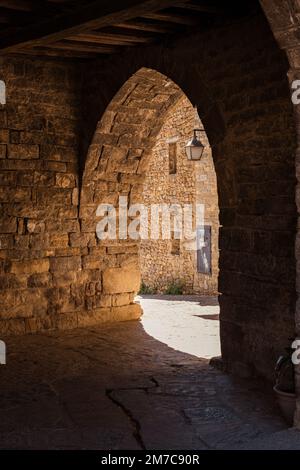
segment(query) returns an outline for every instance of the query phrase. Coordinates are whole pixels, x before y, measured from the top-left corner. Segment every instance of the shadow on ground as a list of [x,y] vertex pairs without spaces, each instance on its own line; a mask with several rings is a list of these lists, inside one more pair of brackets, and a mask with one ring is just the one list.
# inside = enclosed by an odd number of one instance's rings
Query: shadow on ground
[[164,294],[146,295],[139,295],[140,299],[150,300],[168,301],[185,302],[193,302],[201,306],[217,306],[219,305],[217,296],[210,296],[188,295],[166,295]]
[[0,401],[0,444],[3,449],[227,449],[244,444],[254,439],[262,439],[286,428],[274,403],[271,388],[260,382],[242,380],[227,376],[209,366],[208,361],[174,350],[147,334],[140,322],[134,321],[99,327],[7,339],[8,358],[6,366],[0,367],[1,384]]

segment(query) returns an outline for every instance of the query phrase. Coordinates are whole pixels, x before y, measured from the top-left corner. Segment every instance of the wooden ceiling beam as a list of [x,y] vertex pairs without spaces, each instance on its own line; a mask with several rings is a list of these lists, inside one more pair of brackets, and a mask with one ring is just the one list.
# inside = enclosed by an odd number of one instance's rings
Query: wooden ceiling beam
[[82,43],[77,42],[73,42],[66,40],[59,42],[52,44],[51,43],[51,48],[56,49],[75,51],[84,52],[88,52],[98,54],[109,54],[117,52],[117,48],[106,46],[104,45],[103,47],[99,45]]
[[13,54],[23,55],[31,55],[37,57],[49,57],[60,58],[81,59],[93,59],[97,57],[97,54],[93,53],[65,50],[55,49],[43,47],[37,47],[30,49],[22,50],[20,49]]
[[203,13],[207,13],[218,14],[222,13],[226,11],[226,6],[221,3],[217,5],[217,4],[209,0],[200,0],[202,1],[196,3],[186,2],[180,2],[175,5],[176,8]]
[[132,20],[125,23],[119,23],[114,25],[115,27],[123,29],[128,29],[137,31],[141,32],[162,33],[170,33],[174,31],[174,26],[173,26],[169,24],[161,24],[147,21],[147,22],[140,20]]
[[4,52],[13,52],[17,50],[31,47],[44,46],[57,42],[67,37],[112,25],[125,22],[129,20],[160,9],[176,5],[177,0],[146,0],[142,1],[138,0],[102,0],[101,2],[95,1],[87,5],[76,8],[67,14],[60,15],[40,21],[17,30],[0,36],[0,49]]
[[140,43],[149,43],[153,42],[154,38],[153,37],[133,36],[118,34],[99,33],[95,32],[88,34],[82,34],[74,36],[71,36],[66,39],[79,42],[86,42],[98,44],[111,45],[129,46],[134,45]]
[[149,13],[142,16],[142,18],[150,19],[158,21],[170,22],[173,23],[187,25],[193,25],[197,23],[198,21],[197,19],[191,16],[182,16],[171,13],[165,12],[160,12],[162,11],[154,13]]

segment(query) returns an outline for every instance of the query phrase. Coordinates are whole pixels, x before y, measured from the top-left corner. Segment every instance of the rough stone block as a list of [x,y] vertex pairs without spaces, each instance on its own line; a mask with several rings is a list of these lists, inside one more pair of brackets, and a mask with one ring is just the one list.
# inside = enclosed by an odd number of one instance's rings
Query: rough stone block
[[6,145],[0,144],[0,158],[4,158],[3,159],[6,157],[7,149]]
[[0,142],[1,144],[5,144],[9,143],[9,130],[7,129],[0,129]]
[[55,320],[56,326],[56,328],[61,329],[71,329],[75,328],[81,325],[78,325],[78,321],[77,314],[76,312],[70,312],[66,313],[63,313],[58,316]]
[[140,304],[133,304],[123,307],[99,308],[86,312],[78,312],[78,326],[90,326],[110,322],[124,321],[135,320],[139,319],[142,314],[142,310]]
[[6,187],[0,187],[0,202],[17,202],[15,203],[30,201],[31,197],[31,189],[29,188],[13,188],[5,186]]
[[25,334],[25,322],[23,318],[13,318],[15,319],[10,319],[0,320],[0,335],[2,336],[15,335],[20,335]]
[[9,144],[8,147],[8,158],[23,159],[35,159],[39,158],[39,146],[37,145],[23,144]]
[[86,255],[88,256],[83,256],[82,260],[84,269],[89,269],[93,270],[95,269],[100,270],[103,265],[99,256],[91,255]]
[[81,257],[77,256],[73,257],[67,257],[51,258],[50,261],[50,270],[51,272],[60,271],[64,272],[65,271],[76,271],[81,270]]
[[56,248],[64,248],[68,246],[69,238],[67,233],[54,233],[49,236],[49,238],[50,246]]
[[141,278],[140,271],[135,267],[129,265],[122,268],[108,268],[104,270],[103,275],[103,293],[113,294],[129,292],[136,292],[140,289]]
[[143,312],[141,307],[139,303],[135,303],[128,305],[124,306],[112,307],[110,321],[119,321],[136,320],[140,318]]
[[64,188],[74,188],[76,184],[75,177],[73,174],[62,173],[64,174],[56,174],[56,177],[55,182],[57,187]]
[[10,272],[12,273],[19,274],[23,274],[25,273],[30,274],[37,273],[41,273],[49,271],[49,261],[48,257],[43,259],[36,259],[20,261],[11,261]]
[[2,234],[15,233],[17,232],[17,221],[16,217],[1,216],[0,219],[0,231]]
[[132,297],[130,293],[125,293],[121,294],[116,294],[112,296],[112,305],[113,307],[118,306],[122,306],[127,305],[131,303],[131,297]]
[[43,273],[36,273],[31,275],[28,279],[28,287],[32,288],[39,287],[49,287],[51,284],[52,279],[50,273],[46,272],[41,272]]

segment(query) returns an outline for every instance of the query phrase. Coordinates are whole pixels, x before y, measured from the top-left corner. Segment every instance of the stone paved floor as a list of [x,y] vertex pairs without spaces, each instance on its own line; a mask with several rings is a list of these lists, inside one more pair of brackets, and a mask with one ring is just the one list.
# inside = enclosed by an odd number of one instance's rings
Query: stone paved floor
[[[190,340],[194,353],[174,350],[175,343],[188,344],[190,334],[203,338],[203,328],[209,330],[217,350],[218,346],[217,323],[218,307],[214,299],[206,299],[200,303],[194,299],[163,300],[150,298],[141,300],[146,313],[143,322],[129,322],[64,332],[57,332],[7,339],[8,359],[6,366],[0,366],[0,447],[8,449],[141,449],[228,449],[265,439],[287,427],[279,415],[270,387],[259,382],[242,380],[225,375],[209,366],[208,360],[197,357],[194,339]],[[153,322],[161,311],[164,326],[155,339]],[[190,316],[193,328],[187,326],[179,331],[171,326],[173,316],[173,325],[182,325],[183,318],[187,321]],[[205,348],[201,346],[198,351],[202,354]],[[204,318],[211,315],[216,318]],[[165,328],[169,324],[170,332]]]

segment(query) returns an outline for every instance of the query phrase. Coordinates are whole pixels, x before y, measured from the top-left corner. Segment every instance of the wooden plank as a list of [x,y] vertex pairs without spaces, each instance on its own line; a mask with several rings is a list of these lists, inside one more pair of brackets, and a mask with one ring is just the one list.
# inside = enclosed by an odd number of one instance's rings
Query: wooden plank
[[105,46],[102,47],[97,45],[90,45],[85,43],[73,42],[66,40],[64,41],[59,42],[52,44],[51,43],[51,48],[65,50],[77,51],[82,52],[89,52],[97,54],[99,53],[104,54],[109,54],[114,53],[118,51],[117,48],[116,48]]
[[173,26],[169,24],[160,24],[153,22],[147,21],[147,22],[140,20],[131,20],[127,22],[115,24],[114,26],[122,29],[128,29],[137,31],[142,32],[165,33],[174,32],[174,26]]
[[227,9],[228,11],[228,6],[223,5],[221,4],[223,3],[215,4],[209,0],[203,0],[198,3],[184,2],[180,2],[176,4],[176,8],[198,12],[210,13],[217,14],[224,13]]
[[162,12],[158,12],[156,13],[149,13],[142,16],[143,18],[150,19],[158,21],[162,21],[186,25],[195,25],[198,21],[197,19],[191,16],[190,17],[186,16],[182,16],[170,13]]
[[103,28],[98,31],[94,31],[91,33],[103,34],[116,35],[120,35],[124,38],[128,38],[129,40],[137,38],[153,39],[154,38],[158,36],[152,33],[153,32],[143,31],[133,30],[126,28],[120,28],[116,26],[108,26],[110,27]]
[[130,46],[134,45],[138,43],[149,43],[156,39],[152,37],[132,36],[118,34],[96,33],[97,32],[89,34],[82,34],[74,36],[70,36],[68,39],[73,41],[82,42],[86,42],[98,44],[111,45]]
[[86,53],[77,51],[62,50],[43,47],[37,47],[29,49],[22,50],[20,49],[14,52],[14,54],[21,55],[29,55],[37,57],[53,57],[58,58],[81,59],[95,59],[97,56],[97,54]]
[[89,31],[101,28],[118,23],[122,23],[125,21],[162,8],[166,8],[176,4],[177,0],[145,0],[141,2],[140,0],[104,0],[94,2],[76,9],[70,13],[56,16],[28,26],[9,34],[2,34],[0,37],[0,49],[4,52],[12,52],[19,48],[23,49],[28,47],[43,46],[59,41],[67,37]]

